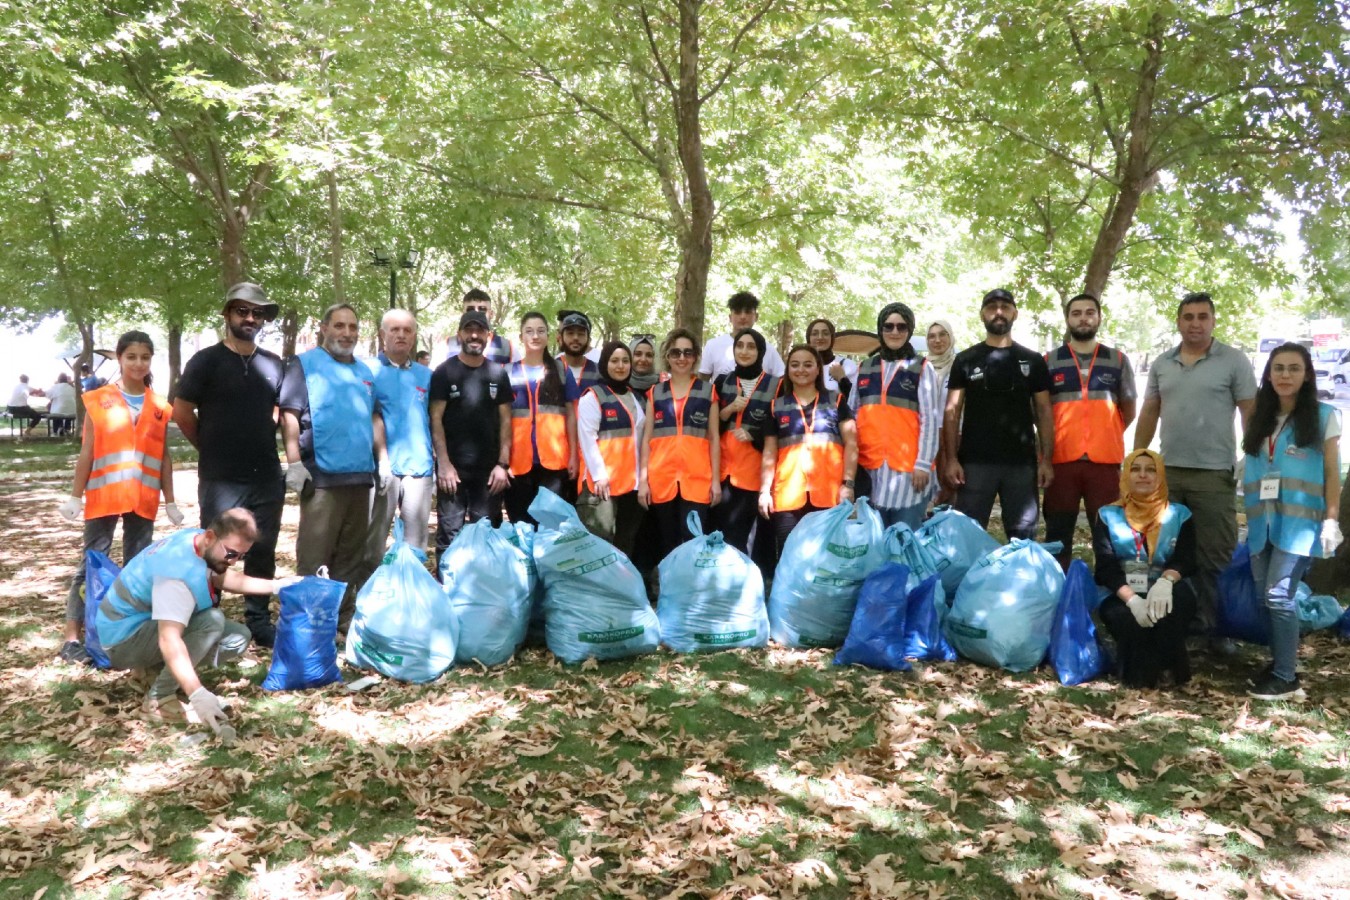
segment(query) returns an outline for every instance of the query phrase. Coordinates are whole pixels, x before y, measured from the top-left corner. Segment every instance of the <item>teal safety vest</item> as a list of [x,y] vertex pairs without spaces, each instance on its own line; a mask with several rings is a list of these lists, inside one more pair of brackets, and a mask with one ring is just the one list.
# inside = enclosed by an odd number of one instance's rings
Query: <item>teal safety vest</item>
[[[1320,526],[1326,515],[1323,443],[1322,437],[1311,447],[1301,447],[1294,444],[1295,430],[1292,423],[1287,420],[1275,442],[1273,457],[1265,440],[1258,455],[1245,455],[1244,482],[1244,501],[1248,527],[1248,544],[1253,554],[1259,553],[1269,543],[1289,553],[1301,556],[1321,557]],[[1280,479],[1278,498],[1272,500],[1260,501],[1260,483],[1264,476],[1277,471]],[[1319,435],[1324,435],[1334,407],[1319,402]]]
[[214,603],[209,581],[210,571],[204,559],[197,554],[194,544],[196,537],[204,532],[200,529],[184,529],[158,541],[132,559],[118,576],[99,605],[97,612],[97,627],[99,638],[106,649],[123,642],[151,618],[153,589],[156,581],[165,579],[181,581],[187,585],[195,600],[197,610],[210,609]]
[[[1149,581],[1150,585],[1161,576],[1174,552],[1181,527],[1192,517],[1188,507],[1170,502],[1163,515],[1157,542],[1149,559]],[[1141,560],[1141,548],[1144,542],[1144,536],[1132,528],[1127,521],[1124,508],[1117,505],[1109,505],[1101,508],[1098,513],[1107,529],[1116,557],[1122,562]]]

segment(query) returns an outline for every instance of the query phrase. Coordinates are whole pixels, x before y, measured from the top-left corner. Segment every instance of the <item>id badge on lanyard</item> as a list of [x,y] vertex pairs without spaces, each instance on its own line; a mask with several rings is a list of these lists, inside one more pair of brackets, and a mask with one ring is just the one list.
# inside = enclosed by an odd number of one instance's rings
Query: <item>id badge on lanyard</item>
[[[1278,470],[1271,470],[1261,477],[1259,488],[1259,500],[1263,501],[1272,500],[1277,500],[1279,496],[1280,480],[1280,474]],[[1274,461],[1276,444],[1279,432],[1268,438],[1268,456],[1272,466]]]
[[1136,594],[1144,594],[1148,591],[1149,566],[1145,556],[1145,549],[1143,537],[1136,532],[1134,536],[1136,551],[1136,559],[1126,561],[1123,566],[1125,573],[1127,586]]

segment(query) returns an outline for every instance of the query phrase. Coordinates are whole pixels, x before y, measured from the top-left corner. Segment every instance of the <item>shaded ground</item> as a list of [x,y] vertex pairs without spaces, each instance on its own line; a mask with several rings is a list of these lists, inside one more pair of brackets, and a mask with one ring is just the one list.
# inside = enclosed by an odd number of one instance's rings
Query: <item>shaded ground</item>
[[[692,659],[664,653],[625,663],[564,669],[537,649],[500,671],[453,671],[433,685],[414,687],[385,682],[355,696],[338,687],[304,694],[266,695],[259,689],[268,656],[207,678],[235,707],[242,740],[234,749],[183,745],[181,732],[137,720],[138,697],[123,675],[54,665],[65,585],[77,556],[78,533],[53,512],[68,472],[68,449],[10,448],[0,494],[0,897],[46,897],[617,896],[1350,897],[1350,783],[1346,779],[1350,649],[1329,636],[1314,636],[1303,648],[1309,703],[1250,705],[1241,695],[1242,679],[1263,660],[1254,650],[1233,666],[1199,656],[1194,684],[1174,694],[1126,691],[1106,682],[1065,690],[1045,671],[1017,677],[968,664],[936,665],[905,676],[835,669],[826,652],[735,652]],[[294,506],[281,547],[293,547]],[[194,494],[184,477],[179,498]]]

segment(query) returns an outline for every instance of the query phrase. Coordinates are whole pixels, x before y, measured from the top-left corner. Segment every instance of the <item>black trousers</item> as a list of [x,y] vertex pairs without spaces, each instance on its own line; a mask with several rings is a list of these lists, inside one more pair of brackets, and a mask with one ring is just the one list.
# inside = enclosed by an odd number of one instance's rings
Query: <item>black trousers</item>
[[1163,671],[1171,670],[1176,685],[1189,680],[1191,674],[1186,642],[1189,626],[1197,611],[1198,597],[1190,579],[1185,579],[1174,586],[1172,612],[1151,627],[1145,628],[1139,624],[1125,603],[1116,596],[1108,596],[1099,607],[1100,618],[1117,643],[1117,675],[1125,686],[1139,688],[1156,688]]
[[[285,496],[285,479],[279,472],[273,477],[269,476],[250,482],[203,479],[198,482],[198,496],[202,529],[207,528],[215,517],[225,510],[238,507],[247,509],[253,514],[259,534],[244,560],[244,574],[263,579],[274,579],[276,570],[276,548]],[[245,623],[252,631],[255,626],[266,626],[271,624],[270,595],[246,595],[245,600]]]
[[436,536],[437,566],[441,556],[466,524],[488,516],[493,527],[500,525],[503,520],[502,495],[491,495],[488,490],[488,478],[490,473],[470,473],[459,470],[460,479],[456,491],[450,494],[438,488],[437,497],[438,520]]
[[750,555],[751,535],[758,518],[758,493],[752,490],[734,487],[729,480],[722,483],[722,502],[712,510],[714,528],[721,531],[726,542]]
[[519,476],[513,476],[511,482],[504,495],[504,502],[507,516],[512,523],[538,524],[528,513],[529,506],[535,498],[540,487],[545,488],[567,500],[566,485],[570,480],[566,471],[549,469],[537,464],[528,472]]
[[709,533],[710,527],[709,504],[688,501],[677,494],[673,500],[663,503],[651,503],[648,512],[648,518],[655,520],[658,534],[659,548],[659,562],[682,543],[692,537],[686,523],[690,511],[698,513],[703,534]]
[[775,544],[778,556],[781,560],[786,540],[796,526],[807,514],[823,509],[808,503],[796,510],[772,513],[772,522],[775,539]]

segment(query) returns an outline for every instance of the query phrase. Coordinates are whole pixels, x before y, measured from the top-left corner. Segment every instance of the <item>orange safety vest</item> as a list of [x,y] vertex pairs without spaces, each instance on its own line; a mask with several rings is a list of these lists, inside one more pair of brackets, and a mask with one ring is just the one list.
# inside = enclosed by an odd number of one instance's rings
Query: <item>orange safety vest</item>
[[864,469],[877,470],[884,464],[895,472],[913,472],[917,460],[920,438],[920,410],[919,387],[924,358],[892,363],[889,378],[885,377],[887,365],[878,357],[872,357],[861,366],[857,374],[858,407],[856,413],[860,463]]
[[1124,458],[1124,425],[1118,405],[1124,372],[1124,355],[1118,350],[1099,344],[1090,363],[1086,384],[1082,379],[1077,359],[1072,349],[1066,344],[1045,355],[1051,383],[1050,390],[1055,432],[1052,462],[1057,464],[1087,459],[1095,463],[1120,465]]
[[[510,459],[510,472],[514,477],[526,474],[534,467],[534,455],[537,448],[540,465],[547,469],[558,471],[567,469],[569,448],[567,436],[565,406],[541,404],[538,398],[540,382],[530,382],[523,361],[510,365],[509,374],[513,390],[512,413],[512,441]],[[557,364],[546,358],[544,364]]]
[[710,420],[715,408],[711,383],[701,378],[695,378],[683,398],[675,398],[669,381],[659,382],[651,388],[652,426],[648,465],[648,480],[652,502],[665,503],[675,499],[677,495],[692,503],[709,503],[711,499],[711,441],[709,437]]
[[811,405],[809,413],[800,406],[791,390],[785,387],[783,394],[774,401],[773,412],[777,434],[777,457],[772,488],[775,511],[797,510],[808,504],[822,508],[832,507],[838,503],[844,472],[844,443],[840,429],[839,410],[844,402],[841,396],[826,392]]
[[[746,407],[737,412],[733,422],[724,423],[721,428],[720,440],[721,450],[720,468],[724,478],[729,478],[733,487],[758,492],[761,487],[761,450],[756,448],[757,443],[762,449],[762,440],[780,383],[779,378],[762,372],[751,393]],[[719,407],[723,407],[735,401],[739,392],[739,385],[734,372],[723,377],[718,386]],[[739,428],[746,428],[756,439],[751,442],[741,442],[732,433]]]
[[116,385],[108,385],[83,394],[88,426],[93,433],[93,456],[89,479],[85,488],[84,516],[87,520],[132,512],[152,521],[156,518],[161,491],[161,469],[171,411],[170,405],[147,388],[141,413],[133,424],[131,410]]
[[[634,432],[634,418],[619,396],[603,384],[597,384],[587,391],[595,395],[600,407],[600,421],[597,431],[598,449],[608,471],[611,496],[619,496],[636,490],[637,482],[636,438]],[[587,470],[584,455],[581,455],[578,482],[579,489],[588,488],[594,493],[594,483]]]

